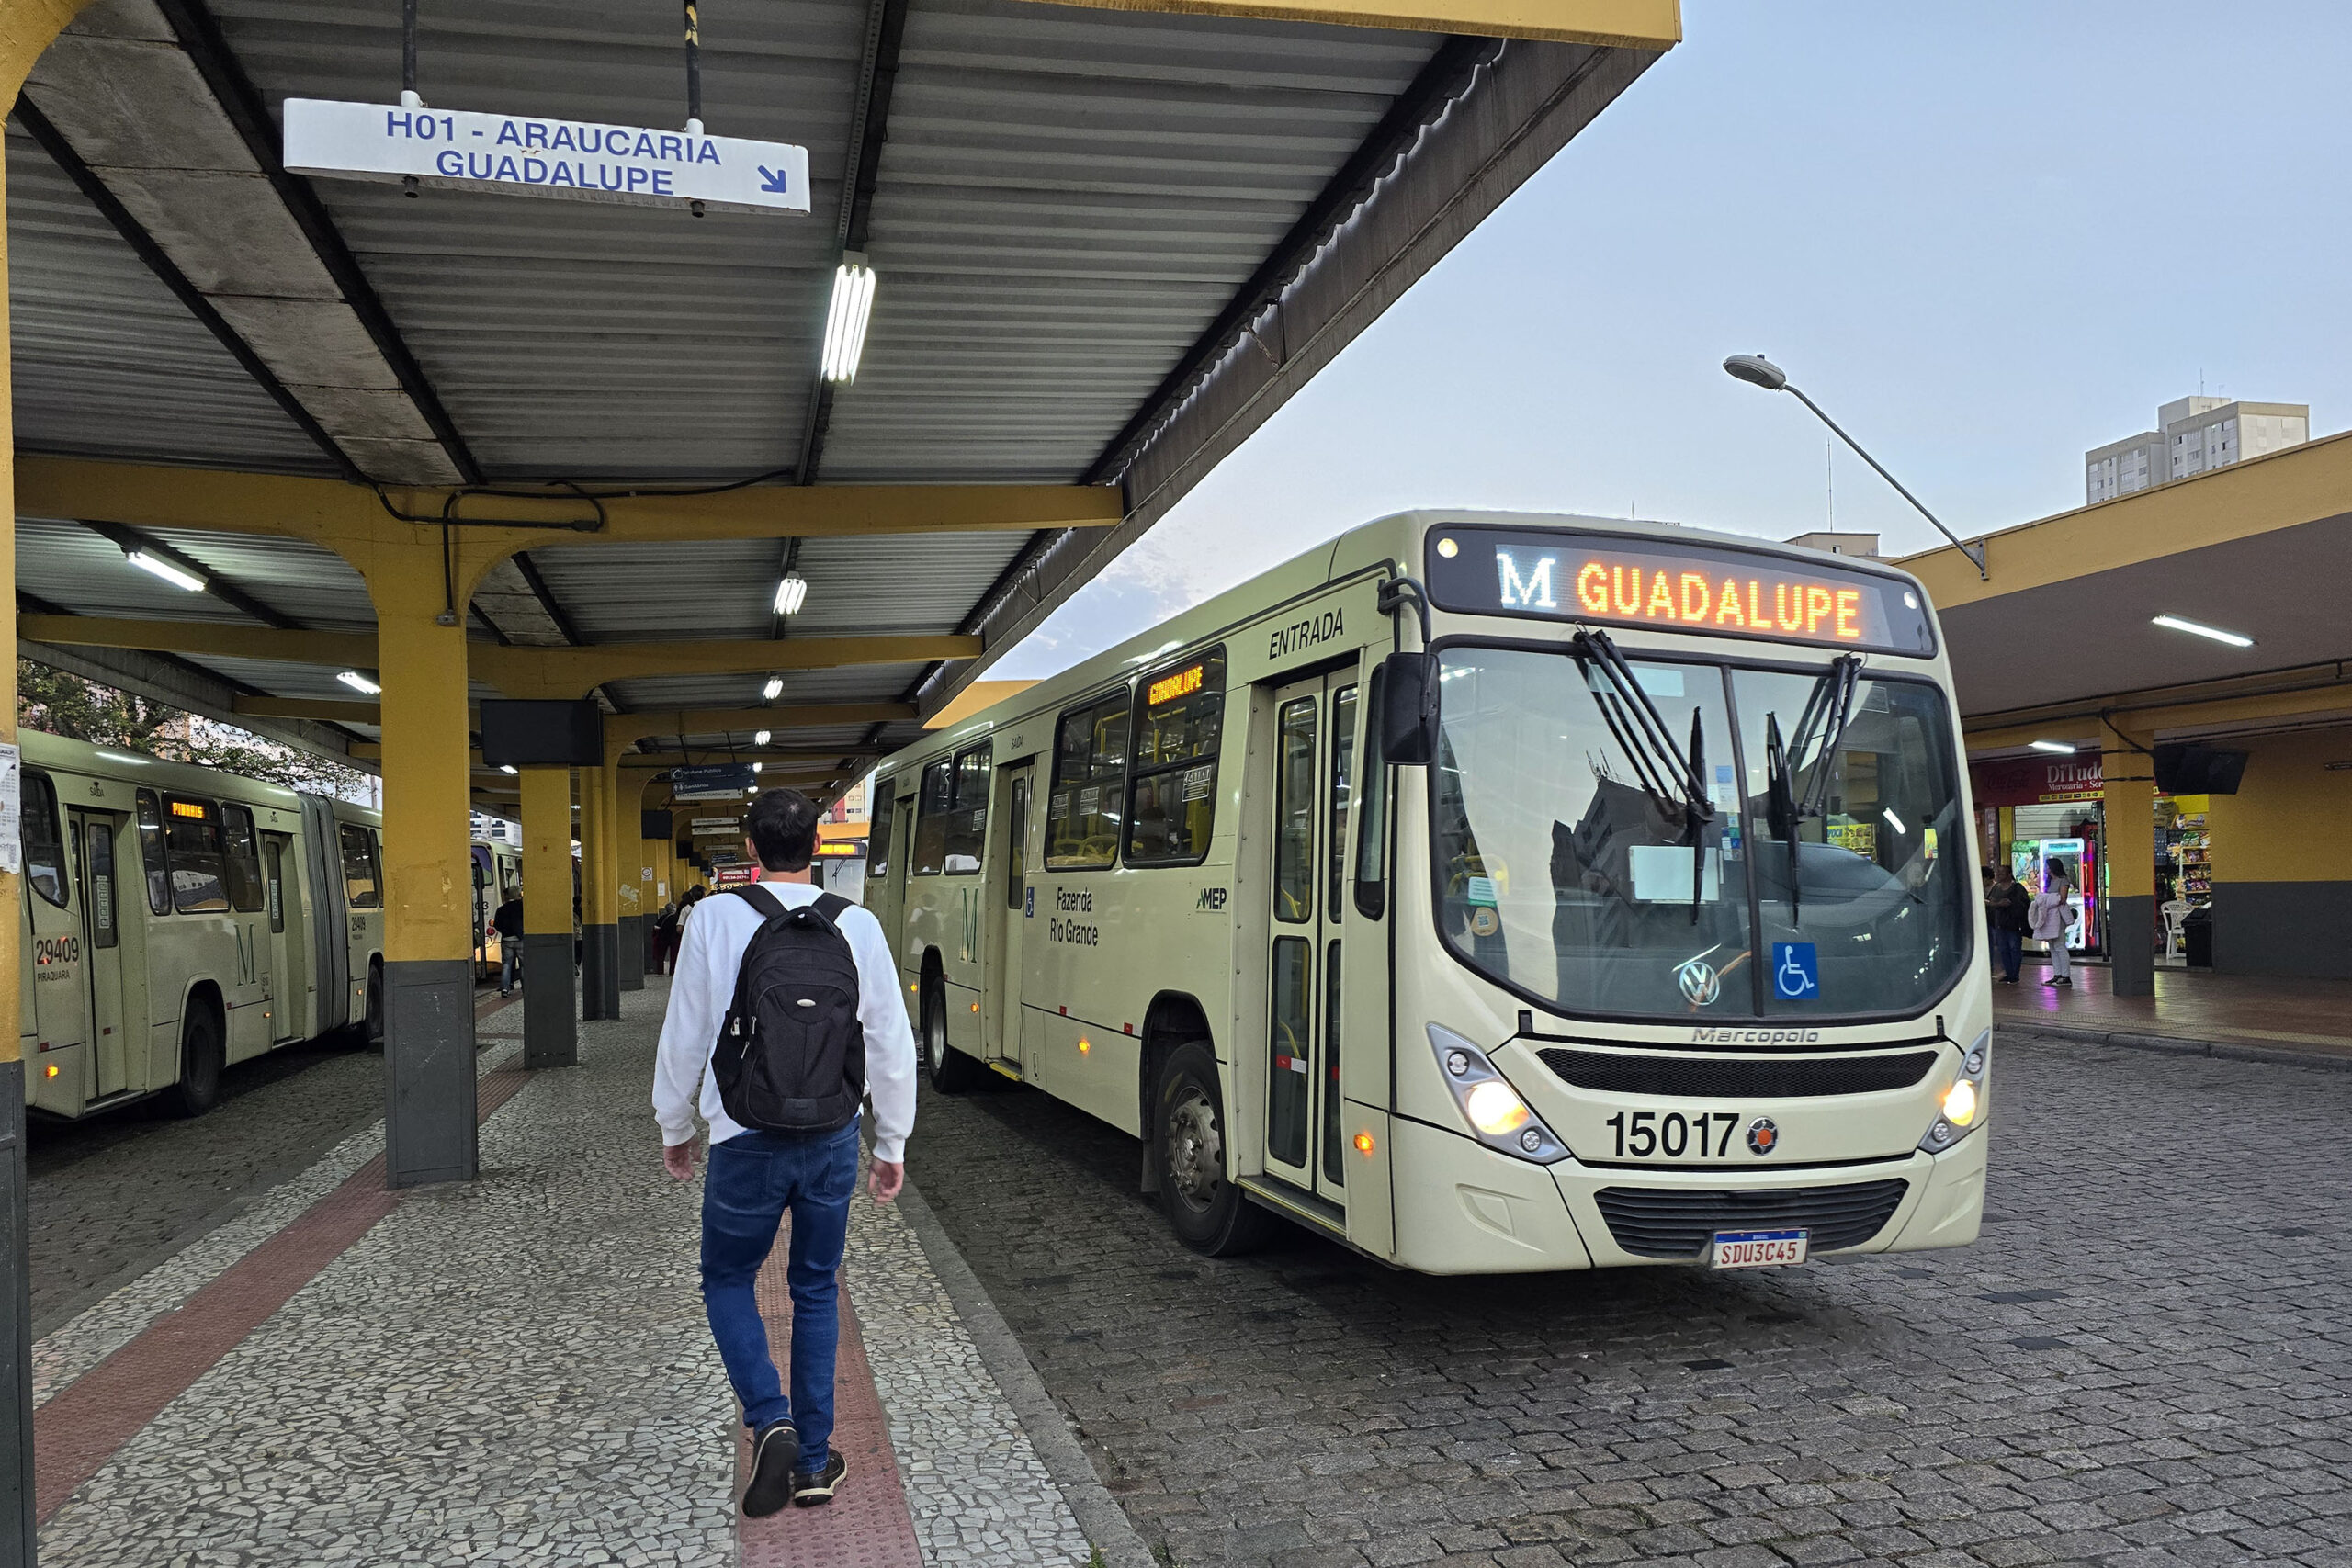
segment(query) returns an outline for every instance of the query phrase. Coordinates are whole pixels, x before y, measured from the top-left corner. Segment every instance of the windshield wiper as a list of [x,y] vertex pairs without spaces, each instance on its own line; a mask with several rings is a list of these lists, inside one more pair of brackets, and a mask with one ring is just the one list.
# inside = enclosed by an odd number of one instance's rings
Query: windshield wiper
[[[1644,789],[1660,802],[1680,801],[1684,820],[1684,841],[1693,849],[1692,924],[1699,920],[1704,855],[1704,829],[1715,813],[1702,784],[1704,739],[1702,709],[1693,707],[1690,747],[1688,754],[1675,743],[1668,725],[1620,651],[1605,633],[1588,629],[1579,632],[1571,646],[1608,728],[1640,776]],[[1604,694],[1589,678],[1596,670],[1610,687]]]
[[[1797,722],[1794,740],[1784,748],[1776,713],[1768,713],[1766,741],[1768,828],[1788,846],[1792,927],[1801,924],[1800,840],[1802,820],[1812,815],[1826,818],[1832,760],[1840,750],[1858,692],[1861,660],[1859,655],[1840,655],[1815,684]],[[1793,773],[1794,760],[1804,756],[1817,725],[1823,732],[1802,797],[1796,794]]]

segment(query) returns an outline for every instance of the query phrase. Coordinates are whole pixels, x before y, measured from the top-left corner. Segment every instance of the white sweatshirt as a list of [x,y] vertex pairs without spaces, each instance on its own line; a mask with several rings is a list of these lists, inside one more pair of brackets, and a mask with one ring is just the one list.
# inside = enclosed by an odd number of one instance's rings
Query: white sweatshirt
[[[726,1115],[715,1076],[707,1071],[717,1037],[733,997],[741,958],[763,918],[748,900],[731,894],[715,894],[700,901],[684,931],[659,1048],[651,1103],[667,1146],[692,1139],[697,1108],[715,1145],[746,1131]],[[891,955],[877,920],[862,907],[844,909],[837,925],[852,948],[859,977],[859,1015],[864,1033],[867,1085],[875,1120],[875,1158],[900,1162],[915,1114],[917,1051]],[[822,890],[806,883],[765,881],[761,885],[788,908],[814,903]]]

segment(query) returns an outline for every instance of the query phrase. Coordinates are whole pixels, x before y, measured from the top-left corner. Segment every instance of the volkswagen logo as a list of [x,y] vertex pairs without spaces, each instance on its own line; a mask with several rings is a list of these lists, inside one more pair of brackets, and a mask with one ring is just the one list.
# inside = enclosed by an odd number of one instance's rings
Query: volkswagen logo
[[1721,982],[1718,973],[1702,959],[1695,958],[1681,965],[1675,973],[1680,993],[1694,1006],[1713,1005],[1719,998]]
[[1777,1146],[1779,1135],[1776,1122],[1769,1117],[1758,1117],[1750,1122],[1747,1130],[1746,1140],[1751,1153],[1760,1157],[1770,1155]]

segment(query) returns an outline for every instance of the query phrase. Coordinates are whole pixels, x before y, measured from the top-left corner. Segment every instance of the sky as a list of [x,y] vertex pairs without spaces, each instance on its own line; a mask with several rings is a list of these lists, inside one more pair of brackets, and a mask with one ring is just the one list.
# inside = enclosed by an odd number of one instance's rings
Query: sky
[[2352,423],[2352,17],[2338,1],[2253,7],[2053,0],[1938,7],[1775,0],[1683,0],[1684,39],[1098,579],[987,673],[1001,678],[1045,677],[1359,523],[1413,506],[1497,507],[1658,519],[1779,538],[1828,525],[1880,533],[1891,556],[1938,544],[1933,529],[1791,399],[1732,381],[1719,367],[1728,353],[1765,353],[1964,538],[2081,505],[2085,450],[2153,427],[2157,404],[2198,392],[2311,405],[2315,435]]

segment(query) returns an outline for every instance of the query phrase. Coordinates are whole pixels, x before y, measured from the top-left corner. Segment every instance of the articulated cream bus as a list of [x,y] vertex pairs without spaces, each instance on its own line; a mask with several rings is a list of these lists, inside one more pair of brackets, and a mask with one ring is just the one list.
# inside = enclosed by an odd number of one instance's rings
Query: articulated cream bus
[[217,1101],[226,1065],[356,1024],[371,1042],[382,1034],[383,879],[379,814],[370,809],[218,772],[24,730],[20,837],[24,883],[19,1032],[30,1108],[68,1118],[166,1091],[184,1113],[198,1114]]
[[866,896],[896,944],[935,1087],[952,1092],[1002,1073],[1144,1139],[1144,1179],[1184,1242],[1212,1255],[1248,1247],[1277,1213],[1396,1266],[1449,1274],[1675,1262],[1723,1268],[1801,1262],[1816,1254],[1959,1247],[1977,1236],[1986,1163],[1991,1009],[1960,738],[1935,617],[1916,581],[1883,565],[1696,531],[1557,516],[1420,513],[1373,523],[899,754],[878,770]]

